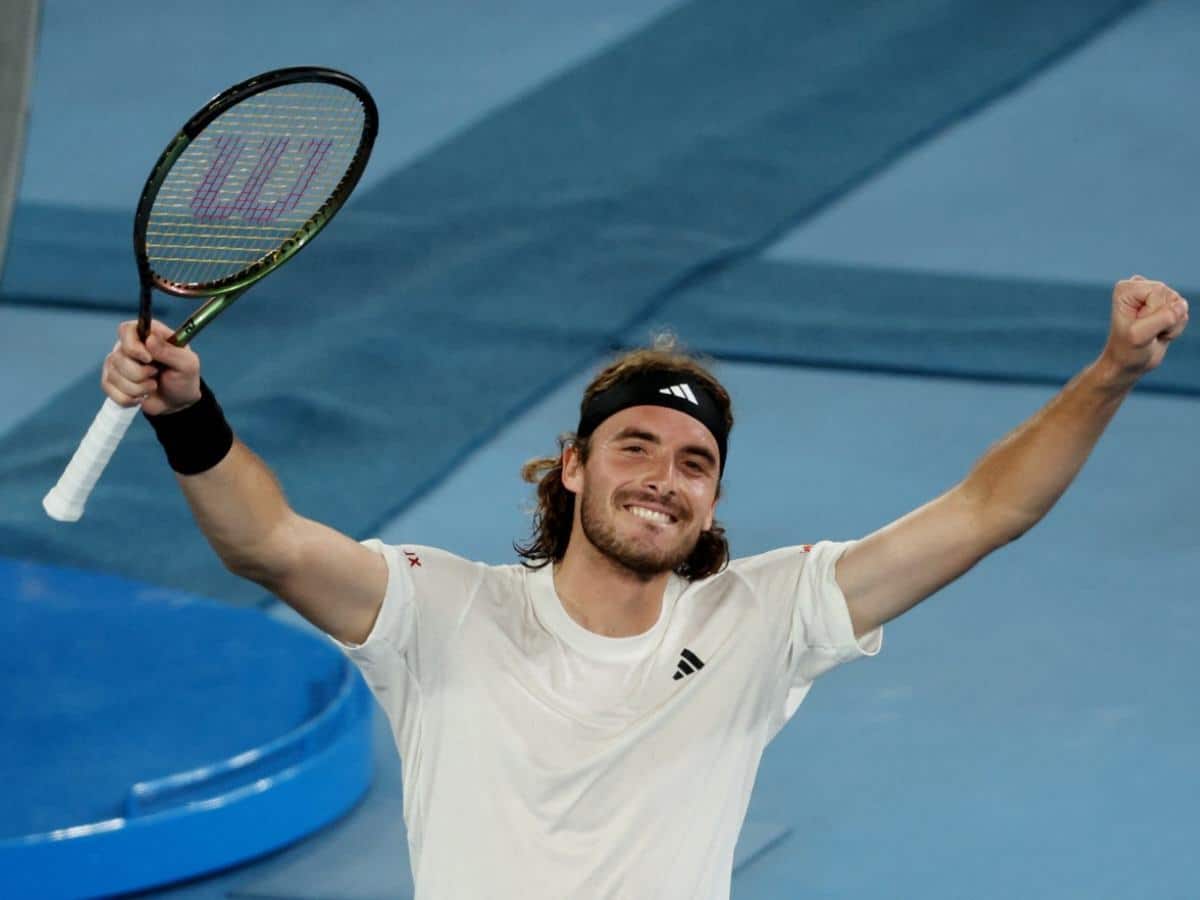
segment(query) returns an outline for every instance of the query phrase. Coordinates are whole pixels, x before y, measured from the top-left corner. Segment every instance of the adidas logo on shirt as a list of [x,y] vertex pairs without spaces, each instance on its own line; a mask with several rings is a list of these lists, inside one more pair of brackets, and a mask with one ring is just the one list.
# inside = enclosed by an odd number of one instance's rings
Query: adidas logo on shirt
[[681,651],[681,658],[677,666],[677,670],[673,676],[673,680],[680,680],[704,667],[704,663],[698,656],[686,648]]
[[690,386],[686,382],[666,388],[660,389],[659,393],[671,395],[687,400],[695,405],[700,405]]

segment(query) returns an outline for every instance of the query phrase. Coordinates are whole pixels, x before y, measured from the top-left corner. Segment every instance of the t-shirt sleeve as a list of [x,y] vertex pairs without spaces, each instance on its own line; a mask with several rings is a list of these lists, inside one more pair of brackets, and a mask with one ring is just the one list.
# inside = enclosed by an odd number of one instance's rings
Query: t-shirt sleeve
[[790,549],[796,552],[800,567],[791,615],[788,651],[789,657],[788,676],[792,685],[809,683],[840,664],[867,656],[877,655],[882,647],[882,626],[856,639],[846,599],[835,577],[836,563],[854,542],[826,542]]
[[396,560],[398,548],[386,545],[376,539],[362,540],[362,545],[383,557],[387,566],[388,576],[385,595],[373,626],[364,642],[359,645],[331,638],[353,661],[368,660],[383,653],[402,653],[412,636],[416,615],[413,600],[414,587],[411,577]]
[[382,604],[368,637],[360,644],[349,644],[330,637],[358,668],[398,734],[410,732],[421,702],[422,687],[435,672],[451,633],[471,598],[474,584],[478,582],[478,566],[439,549],[414,545],[391,546],[374,539],[363,541],[363,545],[384,557],[389,574]]
[[825,542],[812,545],[787,547],[738,561],[739,571],[761,603],[766,619],[770,649],[762,655],[766,671],[771,738],[789,720],[806,696],[816,678],[843,663],[879,653],[882,645],[882,627],[855,639],[845,596],[835,578],[836,563],[853,542]]
[[361,542],[369,549],[383,556],[387,565],[388,577],[384,598],[372,628],[363,644],[353,644],[329,637],[353,662],[383,708],[394,728],[401,728],[406,717],[411,719],[412,707],[417,700],[419,688],[409,659],[409,649],[415,638],[417,615],[412,578],[399,561],[397,548],[374,539]]

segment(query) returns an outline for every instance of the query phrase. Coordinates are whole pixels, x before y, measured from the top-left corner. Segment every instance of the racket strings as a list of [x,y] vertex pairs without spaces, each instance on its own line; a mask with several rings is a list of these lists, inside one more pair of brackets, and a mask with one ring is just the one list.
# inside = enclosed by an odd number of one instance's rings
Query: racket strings
[[231,278],[265,260],[306,227],[334,195],[354,161],[362,141],[366,116],[358,96],[334,84],[305,83],[282,86],[258,93],[223,112],[192,141],[170,169],[153,203],[146,229],[146,252],[152,271],[170,282],[200,286]]

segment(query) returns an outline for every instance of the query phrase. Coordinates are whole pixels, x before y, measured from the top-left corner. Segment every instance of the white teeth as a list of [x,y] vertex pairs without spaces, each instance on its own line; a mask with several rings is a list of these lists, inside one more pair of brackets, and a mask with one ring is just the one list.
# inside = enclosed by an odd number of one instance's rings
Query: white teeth
[[670,516],[661,512],[637,506],[627,507],[631,513],[638,517],[646,520],[660,523],[669,524],[672,520]]

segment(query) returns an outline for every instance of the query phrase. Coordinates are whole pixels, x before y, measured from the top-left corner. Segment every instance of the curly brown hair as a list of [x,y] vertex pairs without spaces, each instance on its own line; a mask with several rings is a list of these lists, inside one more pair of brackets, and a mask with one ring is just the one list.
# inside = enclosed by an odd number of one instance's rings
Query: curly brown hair
[[[537,506],[533,513],[532,532],[528,541],[514,544],[514,548],[527,567],[536,569],[564,558],[572,530],[575,496],[562,482],[562,456],[566,446],[573,445],[586,465],[590,447],[590,438],[566,433],[558,438],[559,455],[532,459],[522,467],[521,474],[524,481],[536,485]],[[584,390],[581,409],[597,394],[642,373],[660,371],[678,372],[694,378],[706,387],[721,409],[728,433],[733,427],[732,403],[727,391],[708,370],[698,357],[683,350],[673,335],[663,334],[656,337],[651,347],[637,349],[623,354],[602,370]],[[714,520],[712,527],[702,532],[692,553],[674,571],[690,581],[701,579],[721,571],[729,560],[729,546],[724,527]],[[717,496],[722,492],[718,483]]]

